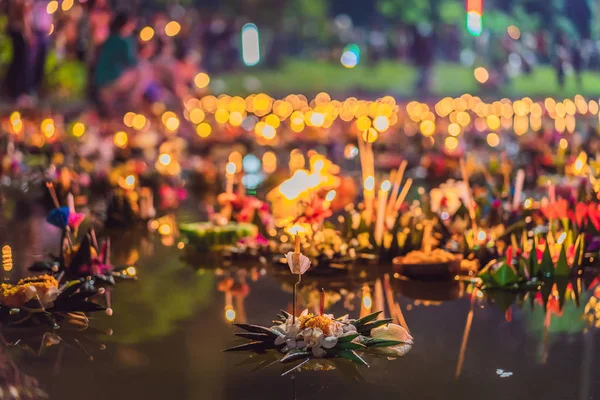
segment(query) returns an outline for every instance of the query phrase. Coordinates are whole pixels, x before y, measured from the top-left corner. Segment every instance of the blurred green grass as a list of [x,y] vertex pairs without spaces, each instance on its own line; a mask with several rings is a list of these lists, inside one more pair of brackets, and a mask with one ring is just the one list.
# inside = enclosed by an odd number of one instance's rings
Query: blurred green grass
[[[213,76],[213,90],[217,93],[223,92],[232,95],[244,95],[260,91],[278,98],[293,92],[311,95],[322,91],[339,94],[354,95],[362,92],[380,95],[389,94],[401,97],[423,97],[415,88],[418,75],[416,67],[407,63],[385,60],[374,65],[360,64],[352,69],[346,69],[338,63],[295,59],[287,59],[276,69],[247,69],[243,71]],[[494,97],[503,96],[515,97],[520,96],[540,97],[545,96],[570,97],[579,94],[590,97],[600,95],[600,73],[588,71],[582,74],[583,84],[579,89],[573,75],[567,75],[565,85],[562,89],[558,85],[555,72],[551,66],[538,66],[530,74],[518,76],[495,88],[481,86],[475,81],[472,68],[450,63],[438,63],[433,67],[431,96],[457,96],[463,93],[468,93]]]

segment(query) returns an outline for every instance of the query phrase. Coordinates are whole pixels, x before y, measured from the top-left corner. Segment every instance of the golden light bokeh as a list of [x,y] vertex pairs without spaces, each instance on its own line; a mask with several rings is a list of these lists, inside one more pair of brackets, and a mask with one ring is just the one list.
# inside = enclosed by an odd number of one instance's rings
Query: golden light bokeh
[[204,121],[205,117],[205,114],[203,110],[199,108],[195,108],[190,111],[189,116],[190,121],[195,124],[198,124]]
[[482,84],[486,83],[489,79],[489,73],[486,68],[482,67],[479,67],[474,70],[474,76],[477,81],[478,82]]
[[84,124],[80,122],[75,122],[77,123],[73,124],[72,131],[73,136],[77,137],[81,137],[85,132],[85,126]]
[[209,85],[210,81],[210,79],[209,75],[203,72],[199,72],[194,78],[194,83],[197,87],[201,89],[205,88]]
[[203,122],[198,125],[197,125],[196,129],[197,135],[203,138],[204,138],[208,137],[211,133],[212,129],[210,125],[205,122]]
[[497,147],[500,143],[500,139],[498,135],[494,132],[490,132],[487,136],[486,138],[487,144],[491,147]]
[[151,26],[147,26],[143,28],[142,28],[139,35],[141,40],[146,42],[151,40],[154,36],[155,32],[153,28]]
[[61,7],[63,11],[67,11],[71,9],[72,8],[74,4],[74,0],[63,0]]
[[119,131],[114,134],[113,141],[116,146],[120,148],[124,148],[127,146],[128,142],[128,136],[126,132],[122,131]]
[[54,0],[50,0],[47,5],[46,10],[48,14],[52,14],[56,12],[58,9],[59,5],[58,1]]
[[145,116],[141,114],[138,114],[134,116],[132,120],[131,125],[134,129],[139,130],[143,129],[145,127],[147,120]]
[[514,25],[510,25],[507,29],[508,36],[515,40],[517,40],[521,37],[521,33],[519,28],[518,27]]
[[179,33],[181,29],[181,25],[176,21],[171,21],[165,25],[165,32],[167,36],[171,37],[175,36]]

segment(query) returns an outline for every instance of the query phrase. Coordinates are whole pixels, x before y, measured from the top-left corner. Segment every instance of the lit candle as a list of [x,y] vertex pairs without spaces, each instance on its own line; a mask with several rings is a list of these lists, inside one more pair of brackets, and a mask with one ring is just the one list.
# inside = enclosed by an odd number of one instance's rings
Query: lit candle
[[234,178],[236,171],[236,166],[234,162],[229,162],[226,167],[226,193],[230,195],[233,194]]
[[404,174],[407,164],[407,160],[404,160],[399,167],[397,171],[393,180],[394,182],[392,193],[391,193],[387,211],[388,214],[392,212],[397,198],[399,193],[400,187]]
[[336,195],[336,191],[334,190],[330,190],[327,194],[325,198],[325,200],[323,204],[324,208],[328,209],[331,205],[331,203],[334,199]]
[[67,198],[67,202],[70,214],[71,213],[75,213],[75,210],[74,197],[72,193],[68,193]]
[[388,193],[391,187],[390,181],[386,180],[381,184],[381,188],[378,192],[377,213],[375,232],[375,240],[378,246],[380,246],[382,242],[384,231],[384,225],[386,212],[386,208]]
[[300,254],[300,236],[297,234],[295,234],[294,237],[294,254]]
[[371,175],[365,179],[364,184],[364,192],[365,212],[365,216],[366,224],[369,225],[371,224],[373,213],[373,209],[374,191],[375,181],[374,177]]
[[424,229],[422,242],[423,246],[423,252],[427,253],[431,253],[432,247],[432,233],[433,227],[431,221],[424,221]]
[[517,173],[515,184],[515,189],[513,197],[513,201],[512,206],[513,210],[515,210],[519,207],[523,186],[524,185],[525,173],[523,169],[519,169]]

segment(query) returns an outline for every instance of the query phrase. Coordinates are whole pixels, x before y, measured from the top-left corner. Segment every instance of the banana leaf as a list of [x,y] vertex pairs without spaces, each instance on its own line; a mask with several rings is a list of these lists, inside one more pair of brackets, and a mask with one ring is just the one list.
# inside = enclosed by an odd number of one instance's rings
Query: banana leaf
[[570,272],[566,256],[566,250],[565,246],[562,246],[561,249],[558,261],[557,260],[555,271],[555,275],[557,278],[560,277],[568,277]]
[[544,251],[542,260],[539,266],[541,272],[544,278],[551,278],[554,274],[554,264],[551,257],[550,250],[548,245],[546,245],[546,247]]
[[491,273],[494,282],[501,287],[505,287],[517,282],[518,278],[517,274],[513,268],[504,262],[496,271]]
[[352,323],[357,329],[370,322],[376,319],[383,311],[378,311],[373,313],[352,322]]
[[307,359],[311,357],[312,353],[302,350],[297,349],[287,352],[285,356],[281,358],[280,362],[285,363],[298,360],[301,359]]

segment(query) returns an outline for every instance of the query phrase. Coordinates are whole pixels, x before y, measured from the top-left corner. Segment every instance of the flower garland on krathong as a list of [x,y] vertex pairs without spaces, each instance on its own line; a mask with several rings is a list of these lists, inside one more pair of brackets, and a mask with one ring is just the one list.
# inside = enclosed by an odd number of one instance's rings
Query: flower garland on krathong
[[234,324],[246,332],[236,332],[236,336],[250,340],[250,342],[227,349],[226,352],[241,351],[263,352],[269,350],[275,350],[284,355],[278,360],[282,363],[297,362],[294,366],[283,373],[282,376],[298,369],[313,359],[332,358],[347,359],[359,365],[368,366],[367,362],[361,357],[360,353],[396,358],[405,355],[412,347],[414,338],[402,327],[392,323],[392,319],[378,319],[382,311],[375,312],[359,319],[351,319],[346,316],[339,318],[324,313],[324,297],[321,296],[320,314],[316,315],[305,310],[296,318],[296,292],[302,276],[310,268],[310,259],[299,252],[300,244],[299,237],[296,235],[294,251],[286,253],[286,259],[291,272],[299,276],[293,291],[293,309],[292,314],[282,310],[272,327],[267,327],[249,324]]
[[105,294],[105,288],[91,289],[86,286],[84,281],[78,280],[71,281],[59,286],[59,281],[52,276],[44,274],[19,280],[16,284],[4,283],[0,285],[0,324],[5,324],[11,326],[29,326],[48,325],[54,328],[58,328],[58,322],[67,319],[78,319],[82,325],[88,326],[88,319],[84,313],[107,310],[102,306],[90,300],[95,296]]

